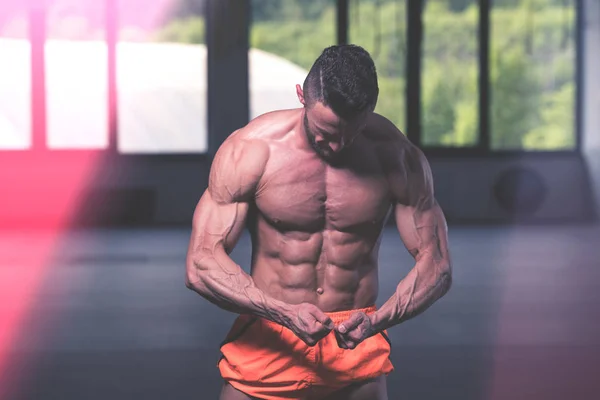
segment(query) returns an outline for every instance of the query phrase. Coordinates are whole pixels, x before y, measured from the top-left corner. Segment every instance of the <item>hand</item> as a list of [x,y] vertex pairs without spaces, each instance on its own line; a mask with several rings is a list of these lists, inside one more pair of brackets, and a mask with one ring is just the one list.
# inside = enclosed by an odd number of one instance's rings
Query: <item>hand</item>
[[345,349],[353,349],[366,339],[376,333],[371,318],[363,312],[356,312],[350,316],[347,320],[339,324],[335,329],[336,337],[339,347]]
[[334,328],[333,320],[328,316],[315,305],[308,303],[303,303],[292,307],[291,311],[286,316],[284,325],[288,328],[309,346],[314,346],[320,340],[331,332]]

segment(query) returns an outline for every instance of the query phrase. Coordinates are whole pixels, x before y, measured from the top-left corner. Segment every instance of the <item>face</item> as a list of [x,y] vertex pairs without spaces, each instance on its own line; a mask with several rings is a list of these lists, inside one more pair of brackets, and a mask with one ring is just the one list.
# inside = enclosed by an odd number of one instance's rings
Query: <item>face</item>
[[317,102],[310,107],[306,107],[306,111],[304,117],[304,128],[308,139],[311,145],[320,157],[326,160],[335,160],[351,145],[356,138],[364,129],[367,119],[369,113],[364,113],[350,120],[344,120],[337,116],[330,108],[325,106],[321,102]]

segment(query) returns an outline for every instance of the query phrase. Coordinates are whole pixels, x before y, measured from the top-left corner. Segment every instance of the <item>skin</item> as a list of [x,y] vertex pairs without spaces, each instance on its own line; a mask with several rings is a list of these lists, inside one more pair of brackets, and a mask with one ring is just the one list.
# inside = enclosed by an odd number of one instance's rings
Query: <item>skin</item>
[[[257,118],[233,134],[222,144],[213,161],[208,185],[195,210],[187,260],[186,285],[211,302],[228,311],[255,315],[286,326],[310,347],[334,330],[340,348],[352,349],[365,339],[421,314],[450,289],[452,276],[445,217],[434,197],[432,175],[427,160],[390,121],[372,112],[366,112],[351,120],[342,120],[329,108],[319,101],[306,102],[299,84],[296,91],[303,108],[270,113]],[[391,215],[395,218],[400,238],[415,260],[415,265],[399,283],[395,292],[375,314],[355,313],[336,327],[325,312],[364,308],[375,304],[378,294],[378,253],[384,224]],[[373,381],[359,382],[330,398],[386,399],[385,377]],[[253,257],[249,276],[229,256],[246,225],[253,236]],[[221,399],[249,399],[225,383]]]

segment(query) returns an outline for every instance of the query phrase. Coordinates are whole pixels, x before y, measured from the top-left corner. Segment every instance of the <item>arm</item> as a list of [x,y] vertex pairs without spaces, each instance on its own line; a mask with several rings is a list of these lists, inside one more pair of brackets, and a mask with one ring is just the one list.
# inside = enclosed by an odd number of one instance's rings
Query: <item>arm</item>
[[186,285],[206,299],[222,308],[232,312],[253,314],[282,324],[283,315],[288,311],[286,305],[268,296],[255,285],[253,279],[238,265],[229,256],[244,228],[250,201],[260,178],[268,157],[268,149],[260,144],[237,139],[234,134],[221,146],[214,159],[210,174],[208,188],[202,196],[194,213],[191,238],[187,256]]
[[400,149],[394,157],[390,174],[390,182],[394,199],[395,219],[399,234],[407,249],[416,261],[415,266],[399,284],[395,292],[378,311],[369,316],[362,313],[355,313],[349,319],[338,326],[336,330],[340,347],[353,349],[366,338],[416,316],[423,312],[448,291],[451,285],[451,265],[448,248],[447,227],[444,215],[434,197],[432,175],[426,159],[418,149],[407,142],[403,146],[408,148]]
[[448,291],[451,285],[451,266],[448,248],[447,227],[443,212],[434,198],[432,176],[428,163],[422,153],[407,142],[408,149],[398,151],[391,164],[390,181],[394,198],[395,219],[400,236],[406,247],[417,263],[399,284],[394,294],[379,310],[369,316],[361,312],[356,312],[335,328],[339,347],[352,349],[365,339],[375,334],[416,316],[423,312]]
[[404,244],[416,261],[415,266],[399,284],[394,294],[371,318],[375,331],[381,331],[419,315],[449,291],[452,280],[452,270],[448,246],[447,225],[443,212],[434,197],[432,174],[428,163],[421,151],[411,145],[408,149],[402,152],[401,169],[392,174],[392,185],[396,190],[395,219],[399,234]]
[[229,256],[244,228],[250,202],[253,198],[268,158],[268,147],[262,144],[238,139],[234,133],[221,147],[216,155],[211,169],[208,188],[201,198],[194,213],[191,239],[188,250],[186,265],[186,286],[214,304],[226,310],[238,313],[252,314],[286,326],[309,344],[313,344],[331,330],[331,320],[313,305],[291,305],[273,298],[256,286],[251,276],[247,274]]

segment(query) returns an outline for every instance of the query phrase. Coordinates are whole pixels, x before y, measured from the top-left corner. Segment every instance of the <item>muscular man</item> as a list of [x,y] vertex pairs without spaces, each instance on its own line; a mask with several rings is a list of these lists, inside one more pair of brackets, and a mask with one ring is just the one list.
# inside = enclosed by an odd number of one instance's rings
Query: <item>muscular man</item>
[[[341,45],[326,48],[312,67],[302,87],[295,86],[302,108],[269,113],[257,118],[228,137],[217,152],[211,168],[208,188],[197,205],[187,260],[187,286],[221,308],[240,314],[221,347],[220,373],[225,381],[220,399],[387,399],[386,377],[393,369],[386,330],[421,313],[448,291],[452,280],[445,218],[434,198],[432,175],[425,157],[390,121],[374,113],[379,91],[375,66],[368,52],[355,45]],[[413,269],[400,281],[393,295],[378,310],[375,306],[378,294],[378,254],[383,228],[390,214],[394,216],[401,240],[416,262]],[[246,225],[251,233],[253,247],[250,276],[228,256]]]

